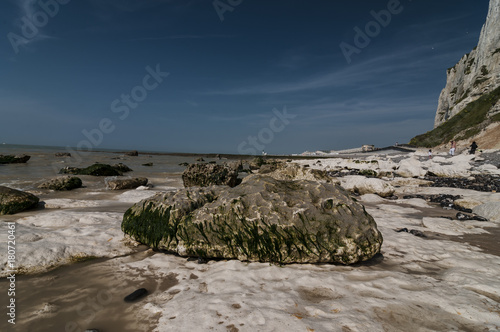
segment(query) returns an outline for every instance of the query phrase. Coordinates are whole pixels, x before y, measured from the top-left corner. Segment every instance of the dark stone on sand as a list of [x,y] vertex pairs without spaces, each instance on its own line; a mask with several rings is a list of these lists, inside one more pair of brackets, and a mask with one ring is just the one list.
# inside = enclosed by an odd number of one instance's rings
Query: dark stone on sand
[[198,257],[197,263],[200,264],[207,264],[208,262],[207,260],[202,257]]
[[409,230],[406,228],[402,228],[395,230],[395,231],[399,233],[402,232],[406,232],[411,234],[415,236],[422,237],[426,237],[426,235],[422,232],[418,230],[413,229]]
[[39,185],[38,188],[43,189],[47,189],[59,191],[65,191],[74,189],[82,187],[82,181],[81,179],[77,177],[67,176],[63,176],[46,181]]
[[456,218],[461,221],[471,220],[480,221],[488,221],[488,219],[477,215],[470,215],[460,212],[459,211],[456,215]]
[[142,186],[146,186],[148,182],[147,178],[140,177],[142,178],[138,178],[116,179],[112,179],[107,181],[107,186],[112,190],[113,190],[136,189],[137,187]]
[[30,156],[22,154],[23,155],[0,155],[0,164],[9,164],[26,163],[30,158]]
[[85,330],[85,332],[99,332],[99,330],[97,329],[89,329]]
[[183,182],[185,187],[191,187],[196,186],[205,187],[215,185],[226,185],[234,188],[238,183],[238,172],[225,165],[207,164],[190,164],[182,175]]
[[204,162],[204,160],[201,156],[200,158],[196,159],[197,162]]
[[39,202],[39,198],[29,193],[17,190],[2,186],[0,186],[0,215],[13,214],[37,207]]
[[54,156],[59,157],[71,157],[71,153],[65,152],[59,152],[54,154],[56,155]]
[[152,167],[153,165],[153,163],[152,162],[148,163],[142,164],[142,166]]
[[133,302],[147,295],[148,293],[148,292],[145,288],[141,288],[139,289],[138,289],[132,293],[126,296],[124,299],[125,302]]
[[62,174],[85,175],[100,176],[117,176],[122,175],[122,172],[112,166],[105,164],[101,164],[97,163],[85,168],[65,167],[61,169],[59,173]]
[[137,156],[139,155],[138,151],[134,150],[132,151],[126,152],[125,155],[128,156]]
[[189,166],[189,163],[185,162],[178,164],[180,166],[185,166],[185,167]]

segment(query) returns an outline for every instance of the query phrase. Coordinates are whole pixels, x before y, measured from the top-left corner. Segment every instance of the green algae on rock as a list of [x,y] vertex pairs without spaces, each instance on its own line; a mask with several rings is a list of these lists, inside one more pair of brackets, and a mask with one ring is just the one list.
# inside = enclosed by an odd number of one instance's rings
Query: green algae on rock
[[122,231],[141,243],[184,256],[196,256],[208,258],[238,259],[244,261],[274,262],[279,264],[296,263],[336,263],[351,264],[370,259],[380,251],[383,240],[374,220],[365,210],[363,206],[352,199],[341,187],[328,183],[306,180],[286,181],[260,175],[253,175],[244,179],[241,185],[231,188],[218,186],[182,189],[176,192],[162,193],[133,205],[125,214],[122,223]]
[[39,201],[39,198],[29,193],[17,190],[2,186],[0,186],[0,215],[9,214],[13,214],[36,207]]

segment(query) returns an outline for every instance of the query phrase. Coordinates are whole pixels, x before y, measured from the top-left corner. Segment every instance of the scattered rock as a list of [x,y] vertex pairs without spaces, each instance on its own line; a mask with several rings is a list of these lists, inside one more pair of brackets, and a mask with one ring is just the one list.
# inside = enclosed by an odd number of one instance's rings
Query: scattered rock
[[189,163],[185,162],[178,164],[180,166],[185,166],[185,167],[189,166]]
[[456,218],[461,221],[469,220],[484,221],[488,221],[488,219],[480,216],[478,215],[470,215],[460,212],[459,212],[456,214]]
[[65,152],[57,152],[59,153],[55,153],[55,157],[71,157],[71,153]]
[[43,189],[47,189],[59,191],[65,191],[74,189],[82,187],[82,183],[81,179],[77,177],[67,176],[63,176],[46,181],[39,185],[38,188]]
[[429,180],[433,182],[431,185],[433,187],[447,187],[465,189],[470,189],[478,191],[487,192],[496,192],[500,190],[500,179],[498,176],[490,175],[486,175],[474,175],[470,178],[460,177],[451,177],[453,178],[442,177],[426,176],[425,180]]
[[59,173],[62,174],[87,175],[98,176],[117,176],[122,175],[121,171],[112,166],[105,164],[101,164],[97,163],[86,168],[65,167],[61,169]]
[[183,182],[185,187],[199,186],[204,187],[214,185],[226,185],[234,188],[238,183],[238,172],[225,165],[207,164],[190,164],[182,175]]
[[370,259],[379,252],[382,244],[382,237],[373,218],[367,213],[362,205],[351,198],[341,187],[326,183],[306,180],[284,181],[261,175],[249,175],[239,186],[232,188],[223,187],[189,188],[160,194],[135,204],[124,215],[122,230],[140,243],[185,256],[208,258],[237,259],[248,261],[274,262],[279,264],[292,263],[337,263],[350,264]]
[[142,166],[151,167],[153,166],[153,163],[152,162],[148,163],[142,164]]
[[205,160],[201,157],[195,160],[198,162],[204,162]]
[[406,232],[411,234],[415,236],[422,237],[426,237],[426,235],[422,232],[418,230],[412,229],[413,230],[409,230],[406,228],[401,228],[394,231],[399,232]]
[[147,178],[140,177],[142,178],[138,178],[116,179],[111,179],[106,181],[107,187],[112,190],[113,190],[135,189],[141,186],[146,186],[148,182]]
[[138,289],[132,293],[126,296],[124,299],[125,302],[133,302],[147,295],[148,295],[148,291],[144,288],[139,288],[141,289]]
[[124,154],[127,156],[137,156],[139,155],[138,151],[134,150],[133,151],[127,152]]
[[33,208],[37,207],[39,202],[39,198],[29,193],[17,190],[2,186],[0,186],[0,215],[11,214],[17,213]]
[[22,154],[23,155],[0,155],[0,164],[8,164],[25,163],[31,158],[30,156]]

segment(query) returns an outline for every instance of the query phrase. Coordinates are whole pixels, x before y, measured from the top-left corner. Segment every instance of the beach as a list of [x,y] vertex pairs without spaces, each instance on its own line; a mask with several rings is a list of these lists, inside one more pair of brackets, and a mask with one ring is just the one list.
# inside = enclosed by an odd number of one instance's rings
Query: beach
[[[201,263],[196,259],[155,251],[125,236],[121,229],[123,215],[132,205],[157,193],[175,191],[183,187],[181,175],[185,167],[178,164],[196,162],[199,156],[144,154],[134,157],[112,152],[94,152],[86,154],[80,160],[54,157],[55,149],[28,147],[0,147],[0,154],[29,154],[32,158],[25,164],[0,165],[0,185],[36,194],[43,204],[37,209],[0,217],[1,290],[5,293],[10,288],[7,245],[8,224],[14,223],[16,240],[15,281],[15,296],[1,299],[1,308],[6,308],[11,297],[16,301],[15,326],[4,312],[0,321],[0,331],[83,331],[94,328],[100,331],[445,331],[500,331],[500,269],[499,216],[494,207],[500,205],[500,192],[432,186],[433,178],[469,178],[478,174],[499,181],[499,150],[488,150],[474,157],[462,152],[451,158],[445,151],[435,151],[432,159],[428,158],[426,149],[413,152],[370,153],[332,158],[293,160],[289,162],[306,168],[324,171],[353,195],[374,219],[383,237],[382,251],[368,261],[352,265],[330,264],[295,264],[283,265],[233,260],[210,260]],[[85,167],[97,162],[108,164],[122,163],[134,170],[126,177],[147,177],[149,186],[128,190],[108,190],[105,177],[81,176],[84,187],[70,191],[60,192],[36,188],[41,181],[58,176],[53,169],[66,166]],[[474,213],[485,212],[487,221],[457,219],[457,210],[429,201],[427,197],[445,194],[461,197],[454,202],[470,207]],[[147,296],[133,303],[123,302],[124,297],[141,287],[148,290]],[[228,160],[208,156],[204,162],[222,163]]]

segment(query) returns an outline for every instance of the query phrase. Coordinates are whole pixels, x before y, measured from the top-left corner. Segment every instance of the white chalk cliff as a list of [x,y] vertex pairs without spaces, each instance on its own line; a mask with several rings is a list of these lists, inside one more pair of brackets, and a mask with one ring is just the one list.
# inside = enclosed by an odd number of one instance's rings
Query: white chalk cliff
[[[434,127],[437,127],[451,118],[461,111],[470,103],[476,100],[484,94],[492,91],[496,88],[500,86],[500,0],[490,0],[489,10],[486,21],[482,28],[478,45],[468,54],[464,55],[454,67],[448,69],[447,74],[447,82],[446,86],[442,91],[439,100],[438,108],[436,113]],[[490,110],[488,114],[490,116],[500,113],[500,102],[497,102]]]

